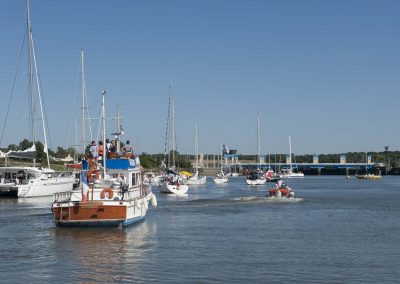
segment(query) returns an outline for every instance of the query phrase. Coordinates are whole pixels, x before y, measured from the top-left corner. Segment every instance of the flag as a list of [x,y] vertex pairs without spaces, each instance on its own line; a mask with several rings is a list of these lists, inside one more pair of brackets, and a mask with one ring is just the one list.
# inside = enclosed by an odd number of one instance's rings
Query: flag
[[82,171],[81,174],[81,181],[82,199],[83,203],[86,203],[87,199],[87,194],[89,191],[89,189],[87,177],[87,173],[84,171]]

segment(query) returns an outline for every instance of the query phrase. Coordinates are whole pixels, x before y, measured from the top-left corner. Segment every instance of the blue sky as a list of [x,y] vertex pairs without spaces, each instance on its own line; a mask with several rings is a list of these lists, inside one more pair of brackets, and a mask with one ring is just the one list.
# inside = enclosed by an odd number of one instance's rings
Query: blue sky
[[[86,80],[92,114],[98,112],[101,90],[107,90],[107,114],[113,117],[119,104],[126,134],[140,152],[159,153],[164,151],[169,81],[173,82],[178,148],[178,152],[192,153],[196,120],[199,128],[199,147],[201,152],[218,153],[221,130],[224,143],[244,154],[256,153],[257,112],[261,112],[261,148],[263,153],[288,153],[288,135],[292,137],[293,151],[298,154],[338,153],[352,151],[381,151],[386,144],[393,150],[400,150],[400,134],[397,123],[400,103],[400,16],[400,1],[393,0],[293,1],[227,1],[219,0],[185,1],[71,0],[67,1],[31,0],[31,19],[50,131],[52,147],[74,145],[73,117],[79,114],[79,71],[80,49],[85,48]],[[25,0],[2,0],[0,4],[0,93],[3,102],[0,106],[1,122],[3,124],[25,29]],[[2,147],[29,137],[27,116],[28,108],[27,96],[22,87],[17,87],[13,99]],[[26,75],[17,75],[17,86],[26,84]],[[115,130],[109,122],[109,133]]]

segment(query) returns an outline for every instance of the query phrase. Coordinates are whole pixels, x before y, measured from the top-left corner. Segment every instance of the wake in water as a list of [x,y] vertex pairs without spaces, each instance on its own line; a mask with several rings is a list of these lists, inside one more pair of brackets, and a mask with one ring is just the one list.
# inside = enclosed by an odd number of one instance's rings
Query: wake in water
[[303,201],[303,198],[297,198],[293,197],[289,198],[285,197],[273,197],[275,196],[269,197],[265,197],[251,196],[247,196],[249,197],[244,197],[234,198],[233,201],[240,202],[271,202],[286,203],[290,203]]

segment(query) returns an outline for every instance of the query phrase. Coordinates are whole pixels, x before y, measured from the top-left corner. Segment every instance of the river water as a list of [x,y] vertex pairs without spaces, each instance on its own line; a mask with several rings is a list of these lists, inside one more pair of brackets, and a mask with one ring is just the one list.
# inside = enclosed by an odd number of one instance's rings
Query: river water
[[98,229],[58,228],[53,224],[50,209],[51,199],[0,199],[0,283],[83,282],[234,283],[400,283],[400,177],[385,177],[378,182],[338,177],[309,177],[287,181],[295,190],[297,199],[290,202],[272,202],[264,198],[265,192],[272,184],[256,187],[246,186],[243,177],[231,178],[229,184],[215,185],[210,178],[205,186],[191,186],[187,196],[181,197],[159,194],[157,188],[152,188],[158,199],[158,208],[150,208],[145,221],[124,229]]

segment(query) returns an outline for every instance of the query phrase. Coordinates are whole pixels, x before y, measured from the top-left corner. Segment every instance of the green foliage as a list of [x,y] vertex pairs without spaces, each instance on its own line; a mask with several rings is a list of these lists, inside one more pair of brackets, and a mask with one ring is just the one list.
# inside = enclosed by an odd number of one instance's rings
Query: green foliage
[[155,159],[150,155],[146,153],[142,153],[140,156],[140,161],[142,166],[146,169],[153,169],[157,168],[159,164],[158,164],[156,159]]

